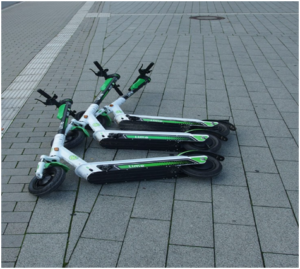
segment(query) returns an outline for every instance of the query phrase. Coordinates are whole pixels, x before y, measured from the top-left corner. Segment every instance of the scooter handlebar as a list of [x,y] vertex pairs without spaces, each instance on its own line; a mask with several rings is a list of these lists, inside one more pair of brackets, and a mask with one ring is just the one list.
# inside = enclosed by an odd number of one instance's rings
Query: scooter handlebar
[[41,89],[38,89],[37,92],[41,94],[43,96],[48,99],[51,99],[51,96],[50,96],[45,92]]
[[147,73],[148,73],[152,70],[150,70],[154,64],[155,63],[151,62],[146,69]]
[[93,62],[98,69],[102,72],[104,71],[102,67],[101,66],[98,61],[95,61]]

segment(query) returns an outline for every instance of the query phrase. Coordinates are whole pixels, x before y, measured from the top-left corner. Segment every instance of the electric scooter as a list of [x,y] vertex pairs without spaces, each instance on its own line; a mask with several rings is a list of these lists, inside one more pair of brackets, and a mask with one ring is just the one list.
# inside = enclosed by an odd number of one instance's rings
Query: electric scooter
[[191,176],[202,178],[212,177],[218,175],[222,169],[221,161],[225,158],[212,152],[190,151],[183,152],[176,156],[123,160],[88,163],[64,147],[68,125],[68,118],[75,113],[71,108],[73,102],[72,99],[65,99],[59,102],[54,98],[47,98],[47,105],[56,105],[58,108],[57,118],[61,121],[57,133],[54,138],[49,156],[45,155],[41,155],[37,168],[36,173],[29,185],[29,192],[37,196],[41,196],[49,193],[57,189],[63,182],[69,167],[60,162],[63,160],[75,168],[75,174],[91,183],[99,184],[157,179],[168,178],[175,178],[181,173]]
[[[85,136],[89,136],[89,134],[85,127],[88,125],[92,129],[94,139],[98,141],[100,145],[106,148],[151,150],[174,150],[178,151],[183,150],[208,150],[214,152],[220,149],[221,143],[219,139],[220,135],[207,131],[194,131],[194,133],[170,132],[129,131],[113,130],[106,130],[101,123],[96,119],[95,114],[98,110],[100,104],[113,87],[119,94],[122,94],[117,85],[116,86],[116,81],[120,78],[120,74],[115,74],[107,75],[106,71],[99,69],[100,75],[105,77],[105,81],[101,88],[100,93],[94,102],[88,108],[78,120],[72,119],[66,130],[67,137],[66,138],[65,147],[70,149],[78,145],[84,140]],[[133,89],[132,94],[137,90],[145,85],[145,81],[149,81],[151,79],[145,75],[144,75],[135,82],[131,87]],[[46,102],[39,101],[47,105],[53,98],[39,88],[38,92],[42,95],[47,98]],[[152,66],[151,64],[142,72],[148,72]]]
[[[96,111],[95,116],[98,120],[105,128],[110,122],[106,115],[113,113],[114,117],[114,122],[119,125],[120,129],[127,130],[159,131],[176,132],[185,132],[204,131],[213,132],[210,134],[219,134],[218,138],[224,141],[228,141],[226,137],[230,132],[230,130],[235,131],[236,127],[227,120],[208,119],[204,120],[185,118],[166,117],[126,114],[122,111],[120,106],[130,97],[141,88],[151,81],[151,79],[145,75],[151,72],[150,69],[155,63],[151,63],[146,69],[139,68],[139,75],[127,92],[123,97],[118,90],[120,97],[109,105],[105,106],[101,109]],[[94,63],[99,70],[97,73],[91,69],[97,77],[104,77],[106,82],[108,76],[106,72],[108,69],[103,69],[99,63],[96,60]],[[76,119],[79,120],[85,111],[77,112]]]

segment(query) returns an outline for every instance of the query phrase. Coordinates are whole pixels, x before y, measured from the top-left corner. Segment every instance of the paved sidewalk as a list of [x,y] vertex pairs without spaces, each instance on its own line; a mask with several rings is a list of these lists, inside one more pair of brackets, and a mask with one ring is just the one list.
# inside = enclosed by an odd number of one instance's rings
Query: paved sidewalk
[[[94,2],[75,32],[53,61],[49,69],[2,137],[2,267],[298,267],[298,6],[298,2]],[[121,107],[129,113],[198,118],[225,118],[236,124],[238,130],[230,134],[219,153],[225,156],[222,173],[218,177],[201,180],[190,177],[173,179],[101,185],[93,185],[77,177],[72,168],[68,173],[65,181],[58,191],[39,199],[28,193],[28,184],[34,175],[40,154],[49,154],[50,143],[58,128],[57,111],[36,101],[39,96],[35,90],[41,88],[62,98],[72,97],[76,111],[86,109],[103,82],[89,71],[96,59],[112,72],[119,72],[121,89],[126,90],[136,77],[141,64],[155,63],[149,84]],[[2,93],[6,90],[30,61],[65,27],[86,2],[25,2],[2,10]],[[101,161],[160,156],[168,156],[168,152],[120,150],[102,149],[90,138],[73,151],[87,161]],[[201,14],[223,16],[225,20],[211,21],[192,20],[188,17]],[[116,100],[116,93],[111,92],[105,102]],[[8,100],[2,99],[2,106]]]

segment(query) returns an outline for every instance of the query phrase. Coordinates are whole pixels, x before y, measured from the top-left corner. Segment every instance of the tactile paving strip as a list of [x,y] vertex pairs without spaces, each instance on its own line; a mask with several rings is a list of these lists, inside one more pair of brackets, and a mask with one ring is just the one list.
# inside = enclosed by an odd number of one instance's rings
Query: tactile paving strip
[[61,30],[59,34],[48,43],[29,63],[8,87],[2,94],[2,98],[1,102],[2,108],[1,107],[2,114],[1,131],[2,135],[6,132],[11,123],[28,99],[32,92],[45,75],[55,58],[77,29],[82,21],[86,16],[94,3],[94,1],[86,2],[73,17],[69,23]]

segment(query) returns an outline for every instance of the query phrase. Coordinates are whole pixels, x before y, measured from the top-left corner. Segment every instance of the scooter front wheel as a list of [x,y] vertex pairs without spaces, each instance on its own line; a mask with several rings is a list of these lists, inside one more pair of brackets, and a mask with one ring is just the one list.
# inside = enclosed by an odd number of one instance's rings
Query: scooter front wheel
[[[222,170],[222,166],[220,162],[214,158],[210,156],[207,156],[207,159],[205,163],[203,164],[192,165],[184,166],[181,167],[181,171],[185,174],[191,176],[204,178],[217,176],[221,171]],[[194,155],[198,155],[200,154],[196,154]]]
[[189,142],[183,143],[183,148],[187,150],[208,150],[214,152],[218,151],[221,147],[221,143],[219,139],[214,136],[210,135],[209,134],[209,138],[208,138],[203,142]]
[[[103,127],[107,127],[109,125],[107,121],[106,117],[105,117],[101,115],[100,114],[97,118],[97,119]],[[74,118],[79,121],[82,116],[84,115],[85,111],[81,111],[77,113],[76,114]],[[88,130],[92,130],[90,126],[88,125],[87,125],[84,127]]]
[[[65,138],[64,147],[68,149],[74,148],[75,147],[82,143],[85,137],[85,135],[81,129],[75,129],[70,131],[69,131]],[[53,144],[54,138],[51,142],[51,147]]]
[[74,148],[75,147],[82,143],[85,137],[85,135],[81,129],[75,129],[68,132],[68,134],[66,136],[64,146],[68,149]]
[[28,188],[30,193],[37,196],[42,196],[47,194],[57,189],[63,182],[65,178],[66,174],[62,167],[54,166],[48,168],[44,170],[43,177],[44,178],[40,179],[35,176],[31,181]]

